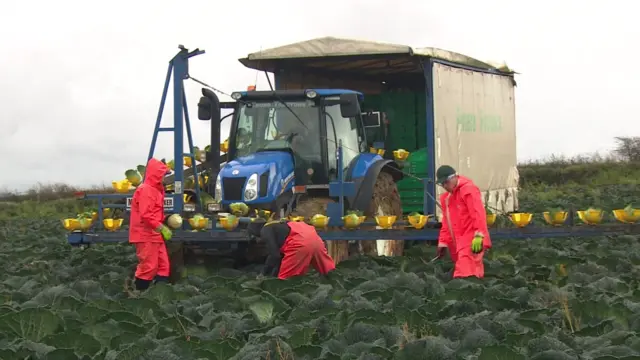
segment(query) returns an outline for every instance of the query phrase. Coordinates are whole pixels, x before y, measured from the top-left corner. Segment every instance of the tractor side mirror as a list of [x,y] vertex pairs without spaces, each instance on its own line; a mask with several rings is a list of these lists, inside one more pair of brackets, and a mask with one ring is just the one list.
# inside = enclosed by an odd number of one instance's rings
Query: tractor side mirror
[[340,106],[341,116],[344,118],[350,118],[358,116],[360,113],[360,108],[357,94],[353,93],[349,93],[345,94],[340,94]]
[[381,116],[380,112],[374,111],[376,112],[370,111],[368,112],[362,113],[362,117],[363,125],[366,128],[376,128],[381,126]]
[[212,114],[212,104],[210,99],[204,96],[202,96],[199,101],[198,104],[198,119],[201,120],[206,121],[211,120]]
[[203,88],[202,91],[203,96],[200,99],[198,103],[198,119],[205,121],[212,120],[213,123],[219,123],[221,114],[220,109],[220,102],[216,94],[212,91],[208,89]]
[[244,109],[245,116],[254,117],[258,115],[260,109],[255,107],[250,106],[246,106]]

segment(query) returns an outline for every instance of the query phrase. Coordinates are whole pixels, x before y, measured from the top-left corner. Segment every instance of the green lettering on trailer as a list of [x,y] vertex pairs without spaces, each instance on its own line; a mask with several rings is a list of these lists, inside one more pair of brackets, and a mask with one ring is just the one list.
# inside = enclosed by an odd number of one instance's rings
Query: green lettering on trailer
[[493,133],[502,132],[502,128],[501,117],[497,115],[482,115],[480,118],[480,132],[489,132]]
[[[498,115],[491,115],[481,114],[477,117],[475,114],[462,112],[460,108],[458,108],[456,118],[457,127],[459,128],[461,132],[475,132],[479,130],[482,133],[495,133],[502,132],[502,126],[501,117]],[[479,117],[479,125],[477,120]]]
[[458,107],[456,117],[457,127],[463,132],[476,132],[476,118],[474,114],[461,112]]

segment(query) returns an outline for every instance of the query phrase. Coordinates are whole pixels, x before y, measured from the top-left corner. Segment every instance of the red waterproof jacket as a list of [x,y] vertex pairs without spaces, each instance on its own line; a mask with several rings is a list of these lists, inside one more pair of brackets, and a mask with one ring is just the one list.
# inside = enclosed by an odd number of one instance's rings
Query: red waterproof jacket
[[146,166],[144,183],[137,188],[133,196],[131,207],[129,238],[129,243],[152,242],[164,242],[161,234],[155,231],[163,222],[164,218],[164,199],[165,193],[163,183],[163,179],[168,170],[167,166],[157,159],[151,158]]
[[462,249],[470,246],[476,232],[484,234],[483,249],[491,248],[492,244],[489,234],[486,218],[486,214],[479,188],[469,179],[462,176],[458,176],[458,184],[452,193],[446,192],[440,196],[440,203],[443,208],[442,226],[439,234],[438,245],[442,246],[446,245],[450,249],[455,249],[456,252]]

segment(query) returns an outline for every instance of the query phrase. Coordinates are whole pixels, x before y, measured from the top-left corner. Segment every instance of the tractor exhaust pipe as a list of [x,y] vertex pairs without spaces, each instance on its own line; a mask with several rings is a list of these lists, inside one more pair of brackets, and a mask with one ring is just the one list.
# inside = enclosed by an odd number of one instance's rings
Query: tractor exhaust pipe
[[198,118],[201,120],[211,120],[211,135],[210,137],[211,151],[206,153],[207,161],[211,170],[211,176],[215,179],[220,169],[220,127],[221,115],[220,102],[218,96],[212,91],[202,87],[202,96],[198,104]]

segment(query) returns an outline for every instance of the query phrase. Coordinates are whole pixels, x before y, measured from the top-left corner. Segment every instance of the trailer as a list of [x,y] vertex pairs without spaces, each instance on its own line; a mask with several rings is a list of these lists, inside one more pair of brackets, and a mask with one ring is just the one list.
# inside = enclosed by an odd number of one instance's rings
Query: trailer
[[[499,211],[511,212],[518,208],[517,199],[518,177],[516,152],[515,85],[514,72],[505,66],[498,67],[458,53],[434,48],[413,48],[401,45],[325,37],[266,50],[250,54],[239,62],[250,68],[274,73],[276,90],[315,88],[353,89],[364,93],[363,111],[379,115],[388,125],[388,129],[371,136],[370,147],[375,140],[382,139],[387,156],[391,157],[393,150],[402,148],[411,152],[421,150],[427,152],[425,161],[411,169],[417,177],[433,179],[438,166],[448,164],[474,180],[491,206]],[[408,207],[426,214],[440,213],[434,199],[438,199],[435,184],[429,183],[426,189],[431,196],[426,199],[424,208]],[[405,179],[406,188],[422,193],[423,187],[419,179]],[[422,203],[422,194],[416,197]]]
[[[331,38],[322,38],[253,53],[239,61],[249,68],[274,73],[275,83],[269,91],[240,91],[232,93],[233,102],[221,103],[213,87],[189,75],[188,60],[205,52],[198,49],[190,51],[183,47],[170,61],[148,157],[153,157],[158,133],[165,131],[174,133],[174,172],[166,178],[167,194],[164,212],[180,214],[186,220],[175,232],[169,247],[172,263],[179,267],[190,254],[229,254],[240,261],[261,260],[261,249],[244,229],[259,214],[314,223],[337,263],[356,252],[372,255],[400,256],[409,241],[436,241],[439,233],[438,190],[433,180],[436,167],[443,164],[453,165],[461,173],[472,178],[484,193],[487,206],[510,217],[514,226],[490,228],[492,238],[578,237],[638,233],[634,224],[598,224],[603,214],[577,212],[585,224],[573,224],[573,213],[560,214],[560,219],[545,217],[550,226],[530,226],[533,214],[516,214],[518,177],[516,159],[514,72],[505,67],[497,67],[457,53],[436,49]],[[129,194],[78,195],[83,199],[95,200],[99,208],[89,226],[67,226],[69,245],[84,246],[104,242],[126,242]],[[190,79],[204,85],[198,108],[198,119],[211,122],[211,148],[204,159],[195,156],[183,82]],[[223,158],[219,153],[221,112],[223,108],[232,109],[230,137],[225,142]],[[169,127],[160,127],[160,119],[170,85],[173,91],[173,124]],[[210,181],[185,189],[186,176],[198,177],[204,173]],[[123,209],[123,218],[116,220],[103,218],[104,208]],[[248,211],[232,221],[229,215],[238,203],[245,204]],[[348,224],[345,213],[357,212],[358,224]],[[205,193],[214,198],[212,202],[202,202]],[[404,217],[418,209],[423,214]],[[187,133],[187,151],[182,140]]]

